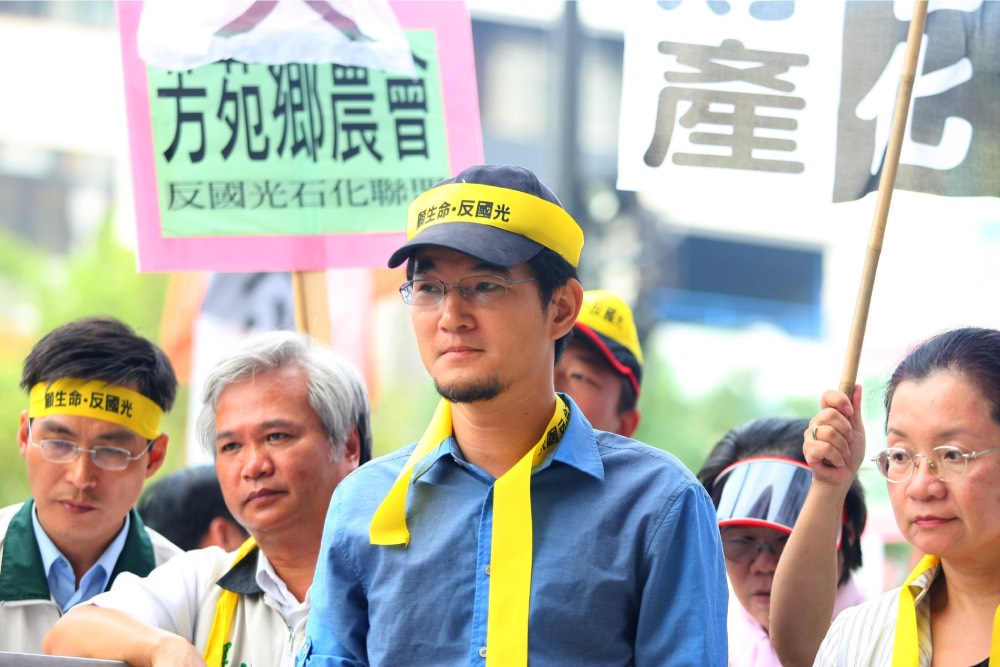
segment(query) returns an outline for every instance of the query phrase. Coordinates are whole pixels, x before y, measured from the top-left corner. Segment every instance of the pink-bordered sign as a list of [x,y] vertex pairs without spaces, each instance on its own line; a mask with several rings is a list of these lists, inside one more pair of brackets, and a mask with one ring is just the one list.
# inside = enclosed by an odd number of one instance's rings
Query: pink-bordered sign
[[[153,156],[154,146],[146,68],[137,53],[137,37],[142,2],[124,1],[117,3],[124,75],[129,145],[137,224],[137,244],[139,271],[160,272],[198,270],[229,272],[254,271],[300,271],[347,267],[384,267],[388,257],[405,239],[405,218],[400,216],[398,233],[353,233],[289,236],[263,235],[164,237],[161,225],[159,190]],[[390,4],[404,30],[431,30],[435,31],[450,173],[484,161],[475,77],[470,18],[465,3],[415,0],[401,0]]]

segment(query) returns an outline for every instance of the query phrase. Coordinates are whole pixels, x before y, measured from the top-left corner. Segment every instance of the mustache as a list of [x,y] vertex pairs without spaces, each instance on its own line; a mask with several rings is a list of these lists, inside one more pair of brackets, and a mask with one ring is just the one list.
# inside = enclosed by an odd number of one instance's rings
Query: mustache
[[100,505],[101,503],[100,498],[91,492],[84,491],[64,496],[59,498],[59,502],[69,502],[77,504],[94,505]]

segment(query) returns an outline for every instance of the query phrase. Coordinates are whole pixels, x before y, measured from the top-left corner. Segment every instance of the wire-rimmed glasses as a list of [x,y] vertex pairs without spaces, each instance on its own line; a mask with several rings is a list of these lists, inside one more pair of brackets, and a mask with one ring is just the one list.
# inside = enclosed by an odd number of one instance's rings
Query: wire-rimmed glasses
[[966,452],[954,445],[942,445],[931,450],[929,454],[913,454],[902,448],[889,448],[880,452],[871,459],[879,471],[889,482],[900,483],[908,481],[912,476],[917,465],[917,458],[924,459],[933,475],[943,482],[955,481],[965,475],[969,461],[987,454],[1000,451],[1000,447],[970,452]]
[[466,277],[456,282],[446,282],[436,279],[429,278],[409,280],[401,285],[399,292],[405,304],[420,307],[433,307],[441,304],[450,289],[456,288],[462,297],[481,305],[493,303],[506,296],[509,286],[536,280],[536,276],[517,280],[509,280],[497,275],[475,275]]
[[44,439],[37,443],[33,439],[31,428],[31,422],[29,419],[27,428],[28,432],[28,441],[31,446],[39,449],[43,458],[54,463],[68,463],[76,459],[82,453],[88,454],[95,466],[110,471],[121,471],[126,469],[132,461],[142,458],[150,451],[153,445],[153,440],[147,441],[147,446],[138,454],[132,455],[130,451],[118,447],[102,446],[90,448],[83,448],[70,441],[59,439]]

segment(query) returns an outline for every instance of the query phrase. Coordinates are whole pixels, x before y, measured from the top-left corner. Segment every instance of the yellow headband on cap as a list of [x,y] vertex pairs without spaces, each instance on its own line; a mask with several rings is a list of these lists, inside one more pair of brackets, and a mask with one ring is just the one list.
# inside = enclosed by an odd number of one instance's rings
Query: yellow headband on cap
[[622,300],[611,292],[606,290],[588,290],[584,292],[582,307],[577,321],[621,345],[634,355],[640,365],[644,363],[643,356],[631,308]]
[[147,440],[152,440],[160,435],[159,427],[164,411],[152,400],[133,390],[103,381],[74,378],[62,378],[49,383],[39,382],[30,390],[28,417],[33,418],[55,415],[70,415],[94,418],[125,426]]
[[409,205],[407,239],[411,239],[423,230],[436,225],[456,222],[482,224],[523,236],[552,250],[564,258],[574,267],[578,266],[584,240],[583,230],[563,208],[538,197],[520,191],[495,186],[471,183],[450,183],[427,190]]

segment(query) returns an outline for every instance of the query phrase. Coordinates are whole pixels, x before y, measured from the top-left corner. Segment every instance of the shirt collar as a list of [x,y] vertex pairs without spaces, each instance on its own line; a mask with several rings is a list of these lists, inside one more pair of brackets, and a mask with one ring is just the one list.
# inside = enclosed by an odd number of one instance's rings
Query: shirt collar
[[931,585],[941,571],[941,563],[938,564],[919,575],[910,585],[914,596],[914,604],[918,605],[922,602],[924,597],[930,592]]
[[[42,561],[45,574],[50,586],[50,591],[73,591],[77,589],[75,575],[68,560],[43,529],[37,516],[37,506],[33,506],[31,514],[32,524]],[[89,579],[89,588],[98,592],[105,590],[117,562],[124,548],[131,520],[129,514],[126,513],[122,527],[116,536],[98,559],[81,578],[81,583]],[[69,600],[60,600],[57,595],[57,602],[64,607]],[[65,563],[65,567],[54,567],[60,561]],[[61,586],[53,585],[54,579],[62,583]]]
[[[559,394],[570,406],[570,419],[567,427],[554,454],[535,469],[532,474],[540,472],[555,462],[570,466],[601,481],[604,479],[604,468],[597,447],[595,430],[583,416],[582,412],[567,394]],[[415,482],[439,461],[448,456],[464,465],[467,465],[453,436],[449,436],[415,465],[411,484]]]

